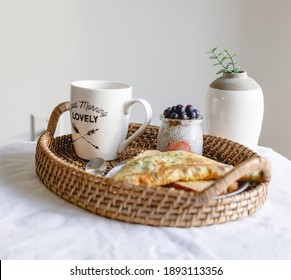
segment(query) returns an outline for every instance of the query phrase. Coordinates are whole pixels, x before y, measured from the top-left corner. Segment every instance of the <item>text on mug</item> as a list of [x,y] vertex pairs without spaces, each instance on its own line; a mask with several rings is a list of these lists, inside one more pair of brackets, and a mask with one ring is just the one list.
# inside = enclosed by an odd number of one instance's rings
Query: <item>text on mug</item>
[[79,100],[79,106],[78,106],[77,102],[72,103],[71,105],[71,109],[77,108],[84,109],[86,111],[90,111],[95,112],[100,114],[100,117],[106,117],[108,114],[109,113],[102,108],[91,104],[90,105],[88,101]]
[[73,111],[72,115],[72,119],[81,121],[93,123],[97,123],[98,117],[99,116],[90,115],[75,113]]

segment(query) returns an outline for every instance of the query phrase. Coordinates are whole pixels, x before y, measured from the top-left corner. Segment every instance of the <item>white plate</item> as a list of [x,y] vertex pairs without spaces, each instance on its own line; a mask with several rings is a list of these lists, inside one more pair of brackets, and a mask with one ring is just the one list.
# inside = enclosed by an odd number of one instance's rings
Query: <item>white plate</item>
[[[219,199],[230,197],[238,194],[246,190],[249,185],[248,181],[243,183],[240,183],[239,186],[238,190],[234,191],[235,192],[228,193],[224,195],[217,196],[214,198]],[[125,164],[125,162],[122,162],[120,163],[109,171],[106,176],[110,178],[111,177],[122,168]]]
[[230,197],[238,194],[242,192],[247,189],[247,188],[249,185],[249,183],[247,182],[242,182],[244,183],[239,183],[239,185],[238,190],[234,191],[235,192],[228,193],[224,195],[217,196],[214,198],[219,199]]
[[121,169],[125,164],[125,162],[122,162],[118,164],[107,173],[106,177],[110,177],[109,178],[111,177]]

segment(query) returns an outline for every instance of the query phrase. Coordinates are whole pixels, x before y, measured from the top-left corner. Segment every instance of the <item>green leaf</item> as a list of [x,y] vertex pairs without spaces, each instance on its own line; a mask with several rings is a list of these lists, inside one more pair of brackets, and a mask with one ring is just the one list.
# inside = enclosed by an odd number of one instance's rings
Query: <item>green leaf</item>
[[212,48],[211,50],[206,53],[213,54]]
[[221,63],[217,63],[213,64],[213,66],[221,65],[219,64]]
[[213,47],[215,48],[211,49],[212,52],[215,52],[217,49],[217,47]]
[[221,59],[221,62],[223,62],[227,59],[229,58],[225,56]]
[[216,59],[216,57],[214,56],[210,56],[209,59]]

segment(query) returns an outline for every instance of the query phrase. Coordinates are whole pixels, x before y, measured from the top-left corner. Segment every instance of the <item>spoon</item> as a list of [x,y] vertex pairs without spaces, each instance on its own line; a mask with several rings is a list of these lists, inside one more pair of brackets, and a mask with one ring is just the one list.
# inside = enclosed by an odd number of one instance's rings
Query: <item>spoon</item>
[[86,164],[86,172],[95,174],[100,175],[102,175],[106,170],[106,162],[103,158],[97,157],[92,159]]

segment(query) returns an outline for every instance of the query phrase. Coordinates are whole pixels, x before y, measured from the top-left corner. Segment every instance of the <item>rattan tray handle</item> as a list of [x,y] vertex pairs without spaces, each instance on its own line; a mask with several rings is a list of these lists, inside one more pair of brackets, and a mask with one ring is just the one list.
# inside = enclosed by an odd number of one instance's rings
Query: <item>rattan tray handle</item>
[[70,102],[68,101],[64,101],[66,102],[61,103],[54,108],[52,112],[48,123],[47,130],[53,136],[55,132],[57,125],[59,119],[62,114],[67,111],[70,110]]
[[257,172],[262,173],[262,177],[260,181],[265,182],[270,182],[272,174],[271,167],[269,160],[263,157],[258,156],[242,162],[235,167],[235,168],[222,178],[215,180],[215,183],[212,185],[198,196],[198,203],[206,203],[213,199],[218,194],[226,192],[227,188],[233,183],[240,180],[246,180],[251,177],[252,173]]

